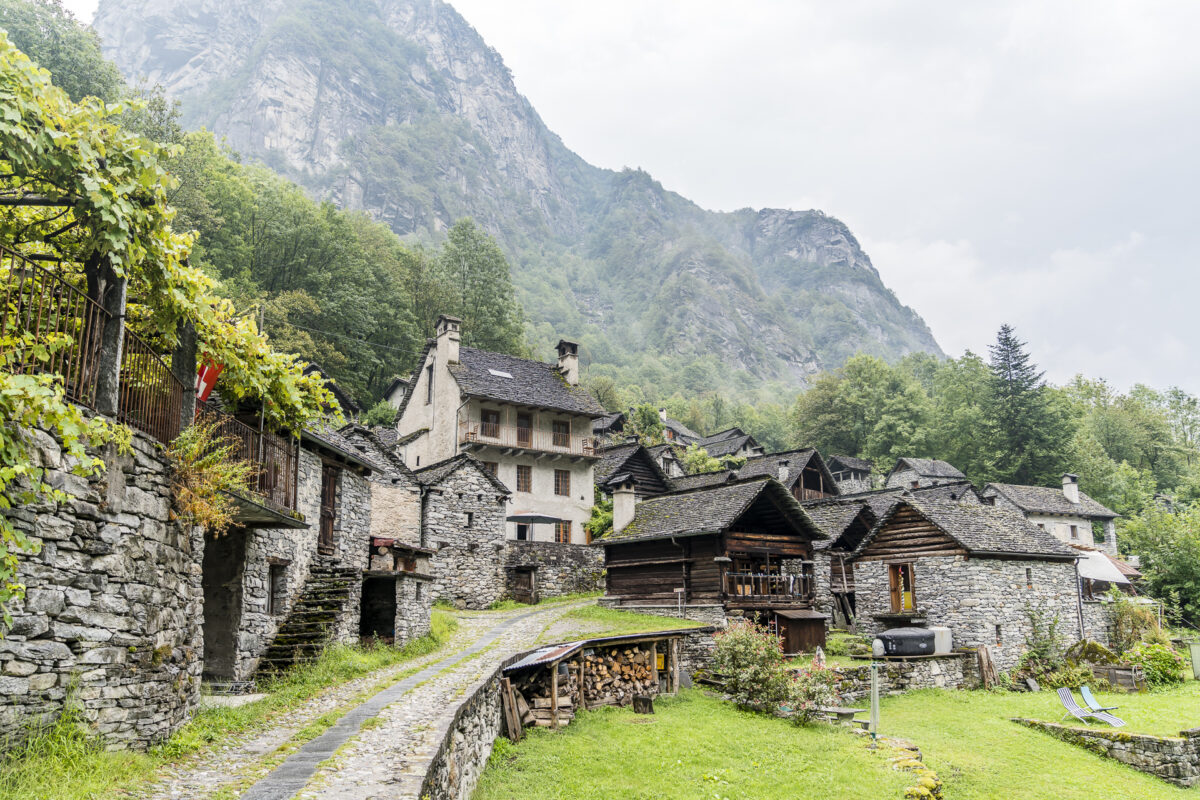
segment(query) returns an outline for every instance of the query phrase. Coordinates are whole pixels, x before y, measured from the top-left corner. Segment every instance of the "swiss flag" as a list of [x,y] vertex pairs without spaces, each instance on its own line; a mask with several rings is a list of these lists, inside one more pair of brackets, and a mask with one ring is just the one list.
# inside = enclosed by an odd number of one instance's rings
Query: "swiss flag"
[[195,389],[198,402],[203,402],[207,401],[224,367],[224,365],[214,363],[211,359],[207,359],[201,368],[198,374]]

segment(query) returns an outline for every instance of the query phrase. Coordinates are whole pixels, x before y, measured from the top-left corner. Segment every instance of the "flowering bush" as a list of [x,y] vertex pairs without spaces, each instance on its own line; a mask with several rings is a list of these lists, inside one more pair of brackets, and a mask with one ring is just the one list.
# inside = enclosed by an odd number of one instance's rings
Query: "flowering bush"
[[797,724],[805,724],[814,718],[819,708],[837,705],[840,699],[836,691],[837,675],[834,670],[818,665],[815,659],[809,667],[795,670],[789,688],[788,705],[793,712],[792,720]]
[[711,669],[722,676],[727,694],[740,705],[761,710],[772,710],[791,699],[790,676],[785,668],[781,642],[778,637],[749,622],[736,622],[715,637],[716,647]]
[[1148,684],[1152,687],[1172,685],[1183,681],[1184,659],[1169,646],[1142,642],[1124,653],[1124,658],[1127,662],[1141,667]]

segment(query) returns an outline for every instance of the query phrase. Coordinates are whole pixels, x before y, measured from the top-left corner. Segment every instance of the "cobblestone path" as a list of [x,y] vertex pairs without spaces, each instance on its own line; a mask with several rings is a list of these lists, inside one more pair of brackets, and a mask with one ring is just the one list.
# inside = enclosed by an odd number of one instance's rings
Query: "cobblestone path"
[[[239,739],[161,772],[158,779],[135,794],[142,800],[203,800],[243,781],[312,721],[352,700],[356,695],[390,678],[420,667],[419,672],[393,684],[347,712],[334,726],[296,751],[240,796],[245,800],[279,800],[296,796],[320,763],[358,732],[364,720],[380,714],[384,724],[359,734],[359,738],[374,742],[376,732],[388,727],[401,708],[413,721],[411,735],[394,743],[397,747],[420,736],[418,728],[427,714],[436,719],[437,707],[423,708],[416,697],[428,698],[428,686],[445,684],[454,674],[469,679],[475,666],[502,653],[499,660],[532,645],[545,626],[579,604],[566,604],[532,611],[458,615],[459,626],[446,647],[430,655],[380,670],[332,688],[272,721],[271,729]],[[307,794],[303,797],[342,797],[337,794]],[[347,755],[361,744],[355,741]]]

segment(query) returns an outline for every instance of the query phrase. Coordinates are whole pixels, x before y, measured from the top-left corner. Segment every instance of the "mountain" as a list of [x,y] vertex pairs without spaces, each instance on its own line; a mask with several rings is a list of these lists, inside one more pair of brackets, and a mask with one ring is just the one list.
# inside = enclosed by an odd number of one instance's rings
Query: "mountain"
[[816,371],[837,366],[858,350],[894,359],[915,351],[942,353],[922,318],[896,300],[847,226],[817,210],[745,209],[729,213],[706,211],[637,170],[614,171],[593,167],[565,146],[518,91],[502,59],[452,7],[438,0],[101,0],[94,24],[108,55],[129,79],[146,78],[180,101],[186,125],[220,133],[244,157],[259,160],[341,207],[366,210],[407,238],[431,240],[458,218],[469,215],[496,237],[508,253],[536,346],[545,351],[559,334],[580,338],[585,359],[628,380],[692,391],[802,385]]

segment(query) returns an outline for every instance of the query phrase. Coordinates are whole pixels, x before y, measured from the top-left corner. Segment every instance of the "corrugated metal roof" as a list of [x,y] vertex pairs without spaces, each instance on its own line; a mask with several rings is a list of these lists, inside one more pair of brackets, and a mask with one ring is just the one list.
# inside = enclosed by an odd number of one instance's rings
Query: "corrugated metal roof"
[[578,641],[569,643],[552,645],[540,648],[530,653],[519,661],[505,668],[505,674],[540,665],[555,662],[572,654],[583,646],[584,642]]

